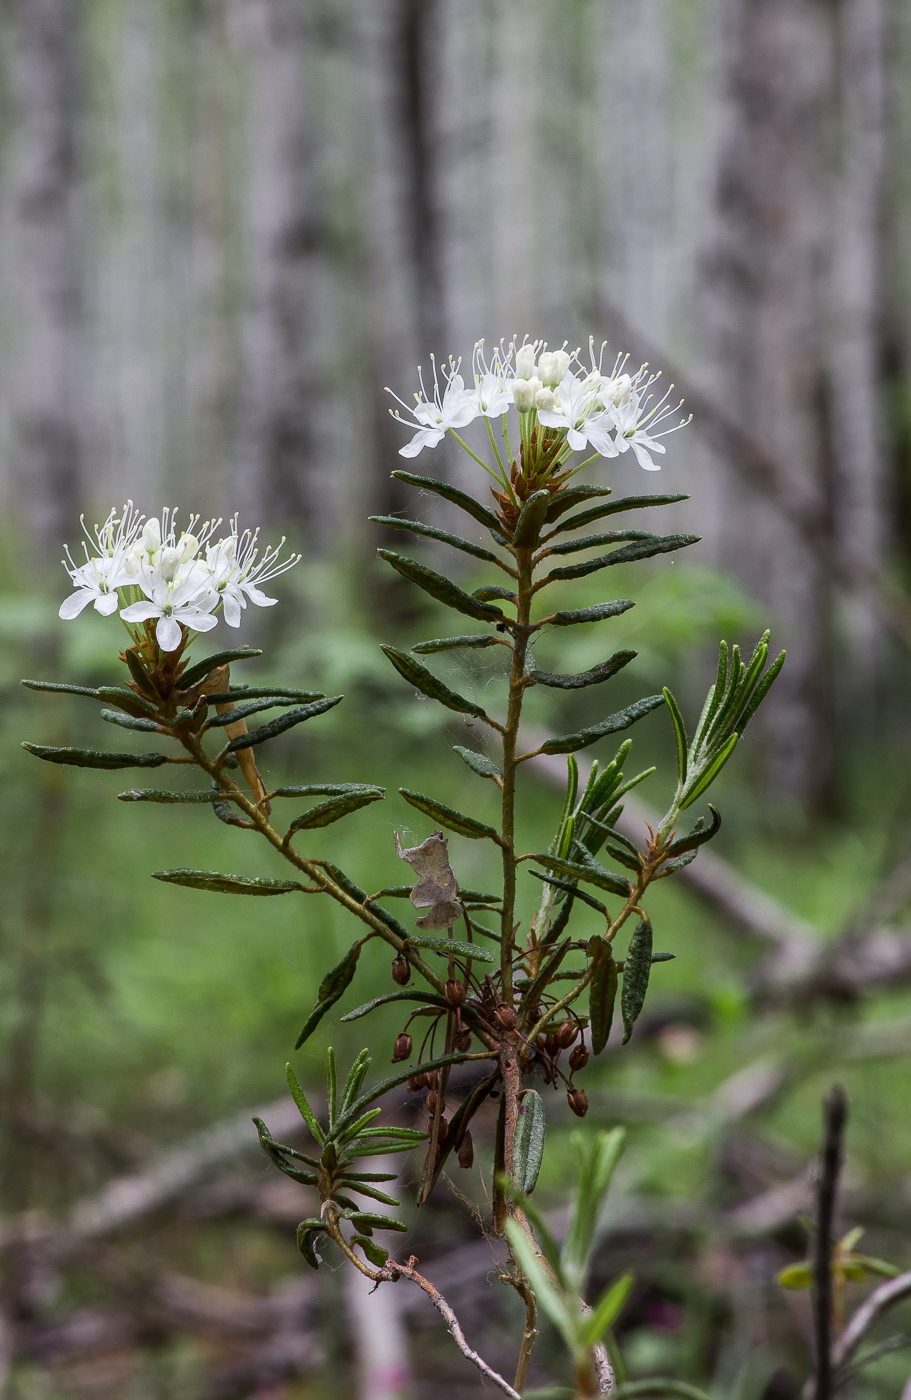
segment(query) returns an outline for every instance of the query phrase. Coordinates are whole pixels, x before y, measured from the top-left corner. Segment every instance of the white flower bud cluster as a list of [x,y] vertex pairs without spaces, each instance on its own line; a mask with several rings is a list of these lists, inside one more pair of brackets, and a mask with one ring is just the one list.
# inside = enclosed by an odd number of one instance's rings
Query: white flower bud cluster
[[414,457],[425,447],[436,447],[448,433],[454,434],[477,418],[505,417],[514,408],[526,428],[533,426],[528,414],[545,429],[565,437],[566,449],[562,462],[573,452],[588,448],[605,457],[615,457],[631,449],[645,470],[659,470],[651,455],[667,451],[657,439],[675,428],[656,433],[656,427],[676,408],[667,402],[673,386],[654,404],[648,390],[659,376],[650,374],[645,364],[633,376],[625,370],[626,358],[618,356],[609,375],[602,372],[603,345],[596,362],[594,342],[590,341],[591,368],[586,371],[575,352],[548,350],[545,342],[527,340],[498,346],[488,362],[482,340],[476,343],[473,356],[474,388],[467,387],[460,371],[460,362],[452,359],[443,371],[443,391],[435,364],[433,396],[428,395],[422,375],[414,409],[399,401],[413,415],[411,424],[395,409],[392,416],[416,431],[410,442],[400,449],[400,456]]
[[120,514],[112,509],[104,524],[86,532],[85,562],[77,566],[67,548],[66,568],[76,591],[62,603],[58,614],[64,619],[76,618],[91,602],[99,613],[108,617],[118,611],[127,625],[156,621],[156,641],[163,652],[177,650],[186,632],[207,632],[217,625],[219,612],[230,626],[237,627],[248,601],[258,606],[271,606],[278,601],[261,592],[261,585],[298,563],[301,555],[279,561],[284,541],[260,555],[257,545],[258,531],[239,531],[237,517],[232,518],[228,535],[213,539],[221,520],[199,524],[199,517],[192,517],[187,530],[177,534],[176,512],[165,508],[160,517],[143,518],[128,501]]

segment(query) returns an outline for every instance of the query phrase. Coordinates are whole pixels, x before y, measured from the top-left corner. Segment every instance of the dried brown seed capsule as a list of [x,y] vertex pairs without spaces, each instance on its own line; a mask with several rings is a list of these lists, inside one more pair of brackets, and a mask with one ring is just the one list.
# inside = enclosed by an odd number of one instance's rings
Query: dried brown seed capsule
[[464,1028],[456,1035],[454,1043],[456,1050],[461,1052],[465,1052],[469,1050],[472,1042],[472,1033],[468,1028]]
[[546,1036],[545,1047],[547,1054],[552,1057],[557,1053],[558,1047],[556,1038],[554,1034],[548,1033]]
[[432,1089],[438,1088],[439,1084],[439,1070],[432,1070],[434,1071],[427,1072],[425,1076],[427,1086]]
[[501,1004],[497,1009],[497,1018],[500,1024],[504,1029],[511,1030],[515,1028],[517,1018],[514,1008],[505,1004]]
[[413,1043],[411,1035],[407,1032],[403,1031],[397,1036],[394,1046],[392,1057],[393,1064],[402,1062],[410,1058],[412,1053]]
[[408,1081],[408,1092],[414,1093],[424,1089],[427,1085],[427,1077],[425,1073],[421,1072],[411,1077]]
[[535,1043],[538,1050],[542,1052],[546,1051],[548,1047],[548,1039],[546,1035],[541,1032],[536,1038]]
[[445,992],[446,998],[450,1005],[457,1008],[461,1007],[464,1002],[466,994],[466,990],[463,984],[455,980],[451,979],[445,983]]
[[473,1144],[470,1132],[466,1132],[459,1147],[457,1156],[460,1167],[465,1168],[470,1168],[473,1164]]
[[572,1071],[575,1072],[584,1068],[589,1059],[589,1053],[587,1049],[583,1044],[579,1044],[573,1049],[569,1059],[569,1064]]
[[587,1096],[583,1090],[577,1088],[573,1088],[569,1090],[567,1095],[569,1106],[576,1116],[583,1117],[586,1115],[589,1107]]
[[438,1099],[438,1095],[436,1089],[431,1089],[428,1093],[426,1101],[426,1107],[429,1115],[433,1115],[436,1110]]
[[572,1045],[578,1034],[578,1027],[574,1021],[568,1019],[561,1024],[556,1033],[556,1040],[561,1049],[565,1049]]
[[410,967],[406,959],[400,954],[395,957],[392,966],[392,976],[394,981],[399,985],[405,986],[410,979],[411,971]]

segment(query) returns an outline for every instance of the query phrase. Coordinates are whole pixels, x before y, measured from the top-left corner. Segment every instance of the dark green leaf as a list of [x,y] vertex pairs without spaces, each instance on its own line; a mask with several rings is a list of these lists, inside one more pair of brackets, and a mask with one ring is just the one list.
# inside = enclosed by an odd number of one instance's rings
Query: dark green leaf
[[130,648],[123,652],[133,680],[146,695],[156,701],[160,699],[153,683],[146,671],[135,648]]
[[704,828],[704,819],[700,818],[689,835],[673,842],[668,848],[668,857],[672,858],[689,851],[694,850],[712,839],[720,829],[721,819],[719,812],[710,804],[708,804],[711,815],[711,820],[708,828]]
[[415,521],[399,519],[391,516],[369,516],[372,522],[394,529],[404,530],[442,542],[484,561],[496,564],[500,561],[493,552],[447,532]]
[[344,697],[340,695],[327,698],[290,711],[276,719],[230,741],[227,747],[231,753],[266,741],[275,737],[300,723],[324,713],[339,703]]
[[488,602],[495,599],[503,599],[512,603],[518,603],[517,594],[506,586],[493,584],[480,587],[472,592],[472,597],[483,602]]
[[[412,1065],[381,1081],[359,1097],[355,1103],[334,1125],[332,1134],[333,1138],[343,1131],[374,1101],[421,1072],[429,1073],[464,1061],[464,1053],[455,1053],[424,1062],[419,1065]],[[397,1140],[409,1145],[424,1139],[427,1135],[408,1129],[379,1126],[361,1134],[365,1138],[378,1138],[382,1136],[392,1141]]]
[[[313,1235],[317,1232],[317,1228],[308,1221],[304,1221],[298,1226],[297,1235],[297,1244],[300,1252],[307,1262],[314,1270],[318,1270],[321,1261],[315,1250],[313,1242]],[[324,1226],[320,1223],[319,1229],[324,1230]]]
[[407,472],[403,470],[392,471],[392,476],[408,483],[428,490],[457,505],[477,521],[498,534],[503,527],[493,512],[462,491],[448,483]]
[[389,1003],[401,1001],[413,1001],[446,1010],[450,1007],[444,998],[428,992],[403,990],[379,996],[340,1017],[341,1022],[348,1022],[356,1020],[369,1013],[377,1007]]
[[599,937],[592,940],[590,946],[592,954],[592,979],[590,985],[590,1015],[592,1052],[596,1055],[602,1051],[609,1037],[618,985],[618,968],[613,958],[610,945]]
[[682,784],[685,780],[687,769],[688,741],[684,722],[676,701],[669,689],[665,687],[663,691],[664,698],[670,712],[675,736],[678,781]]
[[591,508],[565,520],[553,533],[560,533],[584,527],[605,516],[634,509],[677,503],[689,499],[687,494],[672,494],[670,495],[648,495],[625,497]]
[[385,789],[366,786],[357,791],[329,799],[315,806],[292,822],[288,829],[287,836],[301,829],[313,829],[324,827],[365,806],[384,797]]
[[111,686],[102,686],[97,689],[97,695],[100,700],[106,701],[134,716],[145,716],[157,714],[158,706],[150,700],[125,687]]
[[583,688],[595,684],[599,684],[611,678],[632,661],[639,654],[632,650],[623,650],[613,654],[608,660],[584,672],[573,674],[565,674],[551,673],[535,669],[530,673],[535,684],[542,684],[550,688],[569,689]]
[[[272,693],[265,697],[251,700],[246,703],[238,704],[229,711],[212,716],[207,723],[207,728],[225,727],[258,712],[274,708],[284,708],[298,703],[300,697],[296,695],[292,698],[281,697]],[[238,700],[239,696],[231,696],[230,700]],[[207,697],[212,703],[216,703],[211,697]]]
[[498,839],[498,833],[495,828],[486,825],[422,794],[406,788],[400,788],[399,792],[409,804],[443,826],[471,839],[491,838]]
[[407,557],[385,549],[379,549],[378,554],[400,573],[442,603],[466,615],[482,620],[500,620],[503,616],[502,610],[473,597],[445,577]]
[[555,873],[569,878],[583,880],[607,891],[627,897],[630,890],[629,881],[607,870],[594,860],[585,863],[572,861],[544,853],[538,853],[532,858]]
[[460,648],[478,649],[491,647],[500,644],[500,640],[496,636],[489,634],[473,634],[446,638],[435,639],[415,644],[411,649],[412,653],[428,654]]
[[627,728],[651,711],[664,704],[663,694],[647,697],[612,715],[598,724],[569,735],[557,737],[547,741],[541,747],[543,752],[552,754],[574,752],[586,747],[607,735]]
[[369,1051],[365,1048],[357,1056],[348,1074],[343,1091],[341,1103],[341,1111],[345,1112],[360,1092],[365,1078],[372,1062]]
[[132,802],[141,802],[195,804],[211,804],[218,799],[219,794],[214,791],[200,791],[196,790],[178,791],[171,791],[155,789],[133,789],[118,794],[118,800]]
[[228,691],[206,695],[205,700],[211,705],[233,701],[240,702],[246,700],[274,697],[278,699],[298,702],[324,698],[326,693],[310,690],[272,686],[254,687],[240,685],[231,687]]
[[409,1227],[405,1222],[390,1217],[369,1212],[359,1212],[351,1216],[351,1222],[357,1230],[376,1229],[392,1230],[405,1233]]
[[181,690],[191,689],[198,683],[202,682],[212,671],[223,664],[246,659],[254,658],[263,654],[261,649],[256,649],[245,646],[217,653],[196,663],[181,675],[179,679],[179,685]]
[[259,877],[245,876],[188,868],[177,868],[153,873],[152,877],[163,882],[214,892],[260,896],[278,895],[301,890],[304,886],[295,882]]
[[325,861],[321,863],[332,880],[347,894],[359,903],[363,903],[366,899],[366,892],[358,886],[337,866],[329,862]]
[[757,686],[753,696],[743,713],[739,722],[739,733],[742,735],[747,725],[759,707],[783,667],[787,652],[782,651],[766,672]]
[[650,921],[646,917],[638,922],[630,942],[624,962],[623,982],[621,996],[621,1011],[624,1028],[623,1044],[627,1043],[632,1035],[633,1027],[643,1007],[648,986],[652,959],[653,933]]
[[716,778],[731,756],[739,740],[739,734],[734,733],[715,757],[707,766],[700,776],[696,777],[686,791],[680,805],[681,811],[692,805],[708,788]]
[[546,875],[532,869],[529,873],[534,877],[573,896],[602,914],[607,915],[608,911],[602,903],[579,888],[573,883],[551,876]]
[[517,1118],[513,1141],[513,1178],[520,1191],[529,1196],[535,1188],[543,1158],[545,1138],[545,1116],[543,1099],[534,1089],[526,1089],[518,1105]]
[[100,769],[120,769],[134,767],[145,768],[161,766],[168,761],[165,755],[155,753],[135,754],[98,751],[66,747],[56,747],[24,743],[22,747],[35,756],[50,762],[68,765]]
[[294,1049],[299,1050],[313,1032],[325,1014],[340,998],[354,977],[362,945],[357,941],[349,950],[340,963],[326,974],[319,987],[317,1003],[307,1020],[295,1043]]
[[363,1236],[353,1236],[352,1243],[359,1246],[368,1260],[377,1267],[382,1267],[388,1260],[388,1251],[370,1239]]
[[98,691],[93,688],[60,683],[24,679],[19,682],[23,686],[32,690],[76,694],[98,699]]
[[600,497],[608,497],[611,493],[611,488],[588,485],[578,484],[566,488],[554,496],[546,517],[547,521],[551,522],[582,501]]
[[325,1141],[325,1135],[307,1099],[290,1063],[286,1063],[286,1077],[289,1089],[295,1102],[315,1141],[322,1145]]
[[486,756],[464,747],[456,745],[452,747],[467,766],[479,776],[492,779],[502,778],[502,768]]
[[408,940],[410,936],[409,930],[393,915],[383,907],[369,900],[369,906],[372,912],[394,933],[403,940]]
[[154,721],[144,717],[137,717],[114,710],[103,708],[100,712],[100,717],[105,721],[130,730],[148,732],[161,732],[160,726]]
[[557,970],[570,947],[571,940],[568,936],[542,963],[536,976],[529,983],[529,989],[523,1001],[526,1007],[534,1006],[542,993],[553,979],[558,975]]
[[212,787],[214,799],[212,810],[216,817],[225,824],[244,829],[255,829],[255,824],[239,813],[214,781]]
[[649,558],[686,547],[699,541],[701,537],[687,534],[679,534],[665,537],[655,536],[632,543],[603,556],[552,570],[541,582],[545,584],[557,581],[581,578],[607,567]]
[[428,697],[436,700],[451,710],[460,713],[466,713],[479,718],[486,718],[485,712],[481,706],[453,691],[421,664],[405,653],[385,644],[381,644],[381,649],[402,677]]
[[411,944],[419,948],[426,949],[445,954],[452,953],[455,957],[470,958],[483,963],[491,963],[495,961],[493,954],[487,949],[476,944],[434,936],[422,935],[415,935],[410,938]]
[[553,499],[550,492],[546,490],[538,490],[526,499],[513,532],[512,543],[515,548],[534,547],[537,541]]
[[558,611],[543,619],[541,625],[567,626],[604,620],[621,614],[635,606],[634,600],[626,599],[618,599],[580,609]]
[[356,793],[369,790],[383,792],[384,790],[374,785],[351,783],[321,784],[306,784],[285,786],[275,789],[270,793],[270,797],[327,796],[344,796],[350,793]]
[[502,896],[464,888],[460,886],[458,892],[458,896],[460,900],[483,904],[494,904],[502,902]]
[[606,544],[647,540],[652,540],[656,538],[652,533],[639,530],[618,530],[580,538],[549,547],[546,553],[550,555],[566,555],[601,546]]

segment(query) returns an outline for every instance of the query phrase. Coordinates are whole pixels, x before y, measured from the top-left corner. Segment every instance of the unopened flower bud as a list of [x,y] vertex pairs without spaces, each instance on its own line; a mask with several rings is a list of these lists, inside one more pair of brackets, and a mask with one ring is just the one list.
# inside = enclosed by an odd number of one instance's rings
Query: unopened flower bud
[[530,382],[525,379],[514,379],[512,385],[513,401],[517,410],[521,413],[529,412],[534,405],[534,391]]
[[460,1167],[465,1168],[470,1168],[473,1164],[474,1153],[473,1152],[473,1144],[470,1132],[466,1131],[458,1150],[457,1156]]
[[570,1070],[574,1073],[584,1068],[588,1061],[589,1057],[589,1053],[584,1044],[579,1044],[573,1049],[569,1059]]
[[160,521],[153,517],[146,521],[142,531],[141,542],[144,549],[150,554],[154,553],[161,548],[162,541]]
[[538,410],[549,411],[553,409],[556,401],[552,389],[547,387],[543,387],[535,393],[535,406]]
[[427,1114],[432,1115],[435,1113],[438,1101],[438,1095],[436,1089],[431,1089],[428,1093],[426,1101]]
[[496,1015],[499,1022],[502,1027],[507,1030],[511,1030],[515,1028],[517,1018],[514,1008],[505,1004],[501,1004],[497,1009]]
[[530,379],[535,371],[535,347],[530,344],[525,344],[516,351],[515,367],[516,377],[523,379]]
[[466,991],[464,985],[453,979],[449,979],[445,985],[445,993],[446,999],[450,1005],[456,1008],[461,1007],[465,999]]
[[561,1024],[556,1033],[557,1042],[561,1049],[565,1049],[572,1045],[578,1034],[578,1027],[574,1021],[568,1019]]
[[570,363],[570,357],[564,350],[552,352],[546,352],[541,355],[538,364],[538,374],[543,384],[550,388],[556,388],[561,382],[565,375]]
[[197,538],[191,534],[185,532],[178,541],[177,547],[181,552],[181,562],[186,562],[194,557],[198,551],[199,547],[199,542]]
[[461,1030],[457,1035],[454,1042],[455,1049],[461,1052],[465,1052],[470,1049],[472,1038],[472,1032],[466,1027]]
[[397,1036],[394,1046],[392,1057],[392,1063],[400,1063],[410,1058],[412,1052],[413,1044],[411,1035],[407,1032],[403,1031]]
[[554,362],[553,371],[555,378],[553,382],[553,387],[561,383],[569,368],[570,362],[570,356],[565,350],[561,349],[552,353]]
[[622,374],[606,382],[603,389],[603,397],[615,405],[619,405],[629,398],[632,388],[632,380],[628,374]]
[[411,972],[409,962],[399,953],[395,958],[392,965],[392,976],[394,981],[399,985],[403,986],[407,984],[410,979]]
[[586,1116],[589,1106],[587,1096],[582,1089],[573,1088],[568,1091],[567,1096],[568,1102],[571,1109],[575,1115],[581,1118]]
[[169,583],[173,581],[182,560],[182,555],[179,549],[172,547],[161,550],[159,565],[162,578]]

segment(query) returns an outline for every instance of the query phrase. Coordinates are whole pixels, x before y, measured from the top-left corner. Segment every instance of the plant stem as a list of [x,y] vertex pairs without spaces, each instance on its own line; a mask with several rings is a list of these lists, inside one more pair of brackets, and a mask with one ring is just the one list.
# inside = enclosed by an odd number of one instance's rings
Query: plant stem
[[832,1238],[838,1182],[842,1161],[842,1145],[847,1112],[847,1101],[844,1089],[836,1084],[823,1101],[824,1137],[817,1192],[817,1222],[813,1262],[814,1288],[813,1292],[814,1326],[817,1353],[814,1400],[830,1400],[833,1394],[832,1339],[833,1278],[832,1273]]

